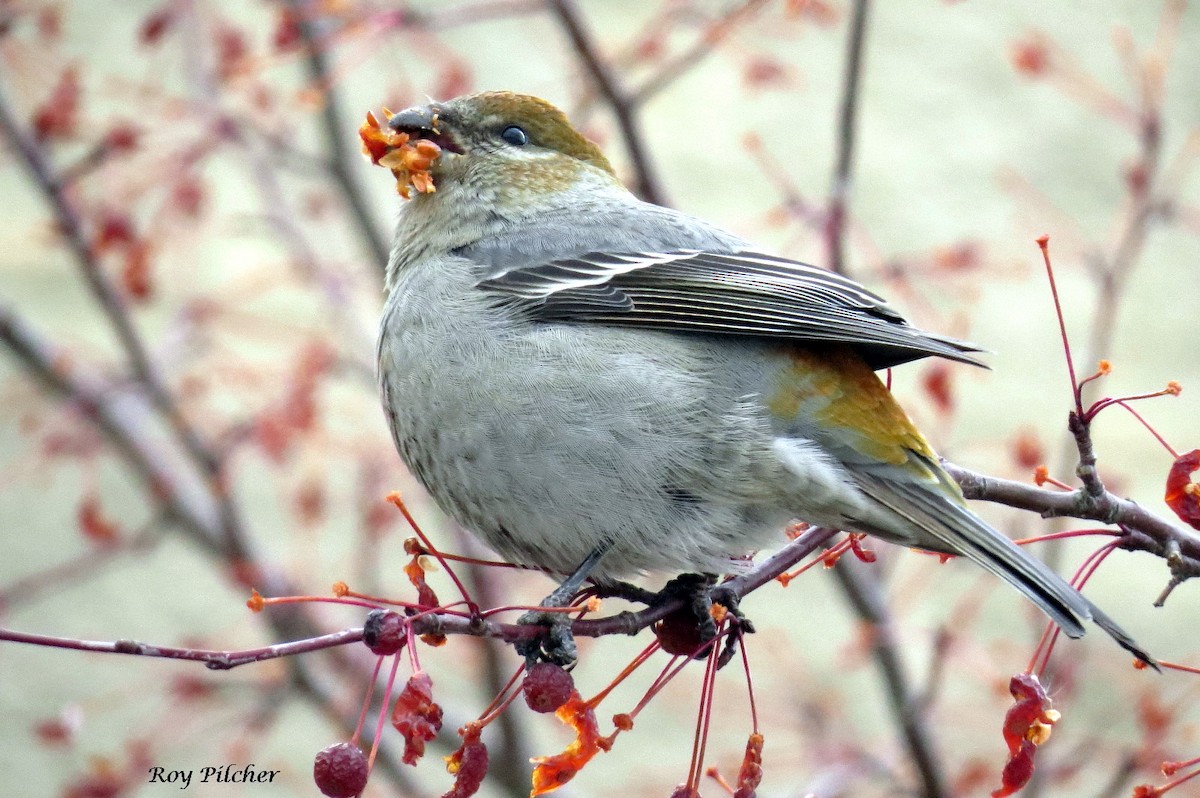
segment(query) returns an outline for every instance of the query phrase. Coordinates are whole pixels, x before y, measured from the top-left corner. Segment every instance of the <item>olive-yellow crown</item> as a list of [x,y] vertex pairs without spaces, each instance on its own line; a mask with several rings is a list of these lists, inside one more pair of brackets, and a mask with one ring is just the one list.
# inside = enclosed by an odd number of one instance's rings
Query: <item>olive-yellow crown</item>
[[407,109],[390,117],[388,125],[397,131],[436,142],[450,157],[434,172],[447,171],[456,154],[472,161],[472,156],[498,156],[513,164],[526,164],[544,169],[556,161],[562,164],[562,157],[596,168],[612,176],[615,170],[598,147],[575,129],[562,111],[547,101],[534,96],[504,91],[488,91]]

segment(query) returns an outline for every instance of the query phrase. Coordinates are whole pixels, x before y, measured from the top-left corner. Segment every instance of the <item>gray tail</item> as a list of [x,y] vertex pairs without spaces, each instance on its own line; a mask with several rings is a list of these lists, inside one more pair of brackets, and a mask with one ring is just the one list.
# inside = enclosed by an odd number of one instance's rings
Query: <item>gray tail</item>
[[1121,646],[1143,662],[1158,669],[1154,659],[1115,622],[1049,567],[1023,550],[1010,539],[985,523],[966,508],[916,484],[907,484],[892,480],[875,479],[868,476],[863,480],[869,496],[906,520],[921,533],[919,546],[963,556],[1008,582],[1032,601],[1050,617],[1068,637],[1079,638],[1086,633],[1082,622],[1090,620],[1106,632]]

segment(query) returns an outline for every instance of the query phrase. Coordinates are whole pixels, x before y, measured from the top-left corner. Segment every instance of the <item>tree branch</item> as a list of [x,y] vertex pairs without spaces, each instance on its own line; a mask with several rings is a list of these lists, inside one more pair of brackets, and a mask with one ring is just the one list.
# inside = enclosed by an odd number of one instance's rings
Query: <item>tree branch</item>
[[644,200],[662,205],[667,204],[666,196],[647,148],[637,119],[634,102],[600,54],[573,0],[551,0],[551,7],[567,35],[576,53],[585,66],[590,77],[616,117],[623,141],[635,171],[633,186],[634,193]]
[[239,515],[223,487],[220,460],[186,419],[153,361],[133,323],[132,316],[124,299],[104,273],[84,230],[84,222],[76,208],[66,195],[63,183],[56,178],[41,149],[20,127],[7,100],[0,93],[0,130],[18,152],[34,183],[53,212],[59,229],[93,295],[107,319],[128,359],[134,375],[155,409],[165,418],[194,466],[207,482],[219,523],[218,529],[231,556],[244,556],[245,540]]
[[[70,402],[97,427],[112,447],[143,484],[144,489],[165,520],[177,524],[209,554],[217,557],[247,578],[255,579],[269,594],[290,595],[295,592],[284,576],[256,555],[248,545],[232,550],[222,530],[222,515],[209,488],[183,465],[187,460],[154,436],[145,420],[152,414],[141,394],[113,391],[78,369],[67,352],[42,338],[4,303],[0,301],[0,342],[48,392]],[[274,637],[306,640],[318,638],[318,625],[310,615],[294,605],[279,612],[273,611],[266,620]],[[315,689],[320,685],[304,659],[289,659],[289,676],[299,696],[329,713],[333,707],[324,705],[324,691]],[[401,785],[407,783],[393,752],[379,765]],[[114,642],[112,653],[140,653],[119,649]],[[128,641],[118,647],[129,648]]]
[[350,209],[350,217],[381,278],[385,274],[390,248],[376,226],[370,204],[354,176],[353,161],[343,139],[343,130],[351,129],[342,110],[340,96],[332,83],[324,41],[316,30],[316,19],[309,9],[313,4],[302,0],[285,0],[287,6],[294,12],[297,28],[303,42],[310,81],[322,97],[321,123],[328,169],[335,185]]
[[1200,575],[1200,535],[1153,513],[1130,500],[1120,498],[1106,491],[1095,497],[1083,489],[1068,492],[1046,489],[1020,482],[987,476],[944,461],[942,466],[959,484],[966,498],[993,502],[1038,513],[1043,517],[1070,517],[1120,526],[1123,532],[1120,548],[1133,551],[1145,551],[1166,560],[1174,578],[1182,580]]
[[869,0],[855,0],[848,35],[836,139],[837,150],[824,227],[827,250],[828,268],[840,274],[847,274],[844,253],[847,205],[852,182],[852,173],[860,83]]
[[741,4],[732,7],[707,25],[689,48],[667,62],[655,73],[645,80],[629,94],[631,105],[639,108],[714,52],[724,39],[728,37],[738,25],[750,19],[760,10],[766,6],[766,0],[745,0]]

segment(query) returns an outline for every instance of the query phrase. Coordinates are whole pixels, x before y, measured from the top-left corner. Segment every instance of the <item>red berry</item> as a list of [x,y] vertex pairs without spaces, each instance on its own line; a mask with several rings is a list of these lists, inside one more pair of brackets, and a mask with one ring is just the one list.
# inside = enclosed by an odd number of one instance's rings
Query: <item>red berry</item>
[[709,650],[706,646],[702,652],[697,653],[705,643],[699,623],[693,610],[685,606],[669,614],[654,626],[653,630],[664,651],[672,655],[697,656],[701,658],[707,656]]
[[529,669],[523,683],[523,691],[527,705],[536,712],[543,713],[554,712],[570,698],[574,690],[573,677],[561,667],[553,663],[541,662]]
[[366,755],[353,743],[340,743],[329,746],[317,754],[314,763],[314,780],[322,794],[331,798],[353,798],[361,793],[366,785],[368,777],[368,764]]
[[377,609],[369,613],[364,624],[363,637],[364,642],[373,653],[383,656],[397,653],[403,646],[406,640],[406,620],[394,611]]

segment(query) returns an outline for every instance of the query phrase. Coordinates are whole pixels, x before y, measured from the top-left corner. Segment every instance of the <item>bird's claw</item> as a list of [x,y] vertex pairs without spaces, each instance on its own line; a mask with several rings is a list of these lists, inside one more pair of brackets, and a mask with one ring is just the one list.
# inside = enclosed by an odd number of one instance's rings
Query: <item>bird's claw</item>
[[571,629],[570,616],[561,613],[532,610],[518,618],[519,625],[535,625],[543,627],[543,631],[536,636],[520,640],[513,645],[517,653],[525,658],[527,669],[540,662],[550,662],[566,668],[573,666],[578,657],[577,646]]
[[570,615],[559,612],[549,612],[545,609],[555,609],[569,606],[574,597],[574,589],[567,589],[568,585],[562,585],[540,602],[541,610],[529,610],[518,619],[518,624],[524,626],[535,625],[544,627],[544,631],[539,635],[518,641],[513,645],[518,654],[525,657],[528,668],[540,662],[549,662],[565,667],[573,666],[579,656],[571,626]]

